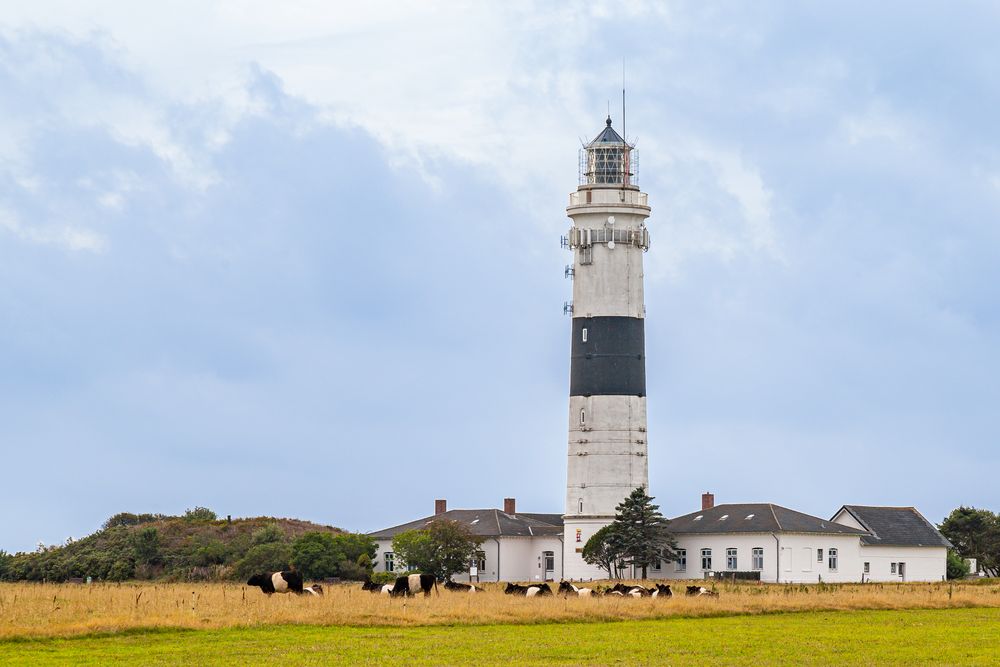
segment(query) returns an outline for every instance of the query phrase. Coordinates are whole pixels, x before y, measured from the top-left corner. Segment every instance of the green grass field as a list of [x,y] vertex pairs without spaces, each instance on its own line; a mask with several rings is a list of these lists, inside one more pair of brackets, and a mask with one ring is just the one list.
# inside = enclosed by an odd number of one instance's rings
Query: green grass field
[[817,612],[620,622],[394,628],[297,625],[209,630],[132,631],[114,635],[0,641],[0,665],[58,664],[63,665],[161,664],[216,665],[384,664],[391,665],[553,665],[746,665],[779,664],[835,665],[1000,664],[1000,608],[935,610]]

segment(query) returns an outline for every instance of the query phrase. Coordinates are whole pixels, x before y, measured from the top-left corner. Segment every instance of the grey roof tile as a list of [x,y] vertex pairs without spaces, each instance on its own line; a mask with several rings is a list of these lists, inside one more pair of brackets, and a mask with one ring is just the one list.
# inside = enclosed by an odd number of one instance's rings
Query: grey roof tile
[[691,513],[669,520],[669,530],[676,534],[704,534],[782,532],[866,535],[863,531],[769,503],[735,503],[717,505],[710,509]]
[[390,539],[401,532],[426,528],[429,523],[435,520],[442,519],[459,522],[468,526],[474,535],[481,537],[516,536],[552,536],[561,535],[563,528],[562,516],[557,514],[525,513],[509,515],[497,509],[459,510],[448,511],[438,515],[434,515],[367,534],[374,539]]
[[862,544],[866,545],[917,546],[952,547],[951,543],[928,521],[914,507],[891,507],[846,505],[841,508],[849,513],[872,534],[862,537]]

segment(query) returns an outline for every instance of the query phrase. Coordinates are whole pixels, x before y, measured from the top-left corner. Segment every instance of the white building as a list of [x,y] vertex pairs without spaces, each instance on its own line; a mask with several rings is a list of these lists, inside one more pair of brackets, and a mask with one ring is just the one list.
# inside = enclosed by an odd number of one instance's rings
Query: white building
[[402,532],[425,528],[432,520],[456,521],[469,527],[474,535],[483,539],[478,556],[470,566],[476,568],[468,573],[453,576],[454,581],[550,581],[563,579],[562,516],[558,514],[517,513],[515,498],[505,498],[503,511],[496,509],[447,510],[446,500],[435,500],[435,514],[369,534],[377,542],[376,571],[403,571],[407,568],[393,552],[392,538]]

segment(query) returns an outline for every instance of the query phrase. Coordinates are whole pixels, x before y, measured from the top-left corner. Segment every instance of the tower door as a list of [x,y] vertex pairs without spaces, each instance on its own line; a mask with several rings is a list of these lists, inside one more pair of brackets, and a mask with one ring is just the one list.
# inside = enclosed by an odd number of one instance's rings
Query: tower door
[[544,581],[550,581],[554,579],[555,559],[554,551],[543,551],[543,559]]

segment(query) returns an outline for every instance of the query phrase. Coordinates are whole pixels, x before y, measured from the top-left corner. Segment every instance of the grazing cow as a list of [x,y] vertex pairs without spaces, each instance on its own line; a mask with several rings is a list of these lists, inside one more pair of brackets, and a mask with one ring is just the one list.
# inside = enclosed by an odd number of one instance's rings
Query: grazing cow
[[686,596],[718,596],[718,593],[712,590],[707,589],[701,586],[692,586],[690,585],[686,587]]
[[454,582],[449,579],[444,582],[443,587],[448,590],[452,591],[474,593],[482,591],[474,585]]
[[314,596],[323,596],[324,592],[323,588],[321,584],[316,583],[311,586],[303,588],[303,593],[308,594]]
[[575,593],[576,596],[581,597],[591,597],[594,592],[592,589],[586,588],[579,588],[567,581],[561,581],[559,585],[558,593],[563,594],[568,596],[571,593]]
[[505,594],[518,595],[529,597],[551,595],[553,594],[551,589],[547,583],[535,584],[524,586],[512,583],[508,583],[505,589]]
[[274,593],[284,593],[293,592],[299,594],[303,594],[303,579],[300,573],[293,571],[282,571],[268,574],[258,574],[254,575],[247,581],[247,585],[254,586],[259,586],[263,592],[269,596]]
[[652,593],[652,597],[657,598],[662,597],[667,598],[672,597],[673,593],[669,585],[657,584],[656,586],[656,590]]
[[370,580],[363,581],[362,590],[366,590],[374,594],[390,595],[394,585],[386,584],[379,584]]
[[402,596],[406,597],[415,595],[422,590],[425,597],[430,596],[432,588],[437,592],[437,586],[436,577],[432,574],[410,574],[412,575],[402,576],[397,578],[390,592],[391,597],[398,597]]

